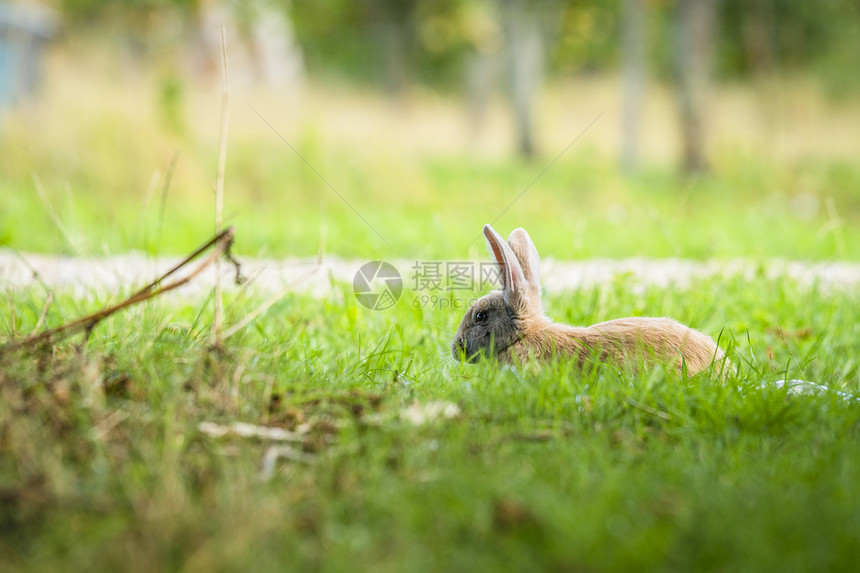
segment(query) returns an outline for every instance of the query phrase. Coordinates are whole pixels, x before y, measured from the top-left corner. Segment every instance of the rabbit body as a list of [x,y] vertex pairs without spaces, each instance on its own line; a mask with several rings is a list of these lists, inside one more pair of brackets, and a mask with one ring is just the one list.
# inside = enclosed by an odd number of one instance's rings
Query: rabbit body
[[585,327],[574,327],[553,322],[543,312],[539,279],[539,260],[536,248],[524,229],[515,229],[506,243],[489,225],[485,225],[484,234],[499,266],[502,288],[479,299],[466,313],[451,344],[452,353],[455,359],[462,357],[474,362],[482,355],[493,355],[508,363],[524,362],[530,358],[546,360],[558,355],[574,357],[581,366],[589,359],[622,367],[660,363],[695,374],[714,365],[717,373],[722,374],[728,364],[724,353],[710,337],[668,318],[621,318]]
[[541,327],[535,325],[524,330],[522,338],[499,355],[505,362],[524,361],[532,356],[538,359],[549,358],[555,353],[576,357],[581,366],[590,358],[621,367],[639,361],[671,365],[679,370],[685,367],[689,373],[696,373],[708,368],[715,359],[720,360],[725,356],[710,337],[668,318],[631,317],[612,320],[586,327],[575,327],[551,322]]

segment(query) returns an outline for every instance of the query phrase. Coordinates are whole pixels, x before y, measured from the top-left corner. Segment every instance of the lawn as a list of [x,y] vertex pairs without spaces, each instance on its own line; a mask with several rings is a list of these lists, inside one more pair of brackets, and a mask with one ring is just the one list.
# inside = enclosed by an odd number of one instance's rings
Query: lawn
[[[345,257],[458,259],[483,257],[484,247],[477,239],[482,224],[492,221],[500,229],[527,228],[544,255],[561,259],[644,256],[704,259],[738,257],[805,259],[860,259],[860,168],[855,164],[812,161],[799,167],[761,164],[754,159],[731,158],[721,174],[685,181],[668,168],[652,168],[634,178],[619,174],[609,158],[572,152],[538,178],[547,164],[507,159],[429,156],[401,166],[395,158],[379,158],[337,147],[314,154],[302,153],[325,178],[325,182],[279,140],[263,141],[230,151],[224,213],[237,230],[237,252],[258,256],[315,256],[320,249]],[[43,194],[66,230],[55,224],[29,175],[0,182],[0,242],[22,250],[104,255],[132,249],[155,253],[181,254],[199,243],[212,229],[212,195],[172,191],[160,179],[153,190],[144,183],[120,191],[107,187],[70,184],[58,179],[40,178]],[[258,147],[268,150],[255,158]]]
[[[573,323],[590,323],[628,314],[673,316],[720,339],[740,367],[738,376],[723,384],[705,375],[688,379],[660,370],[634,375],[603,369],[579,373],[563,361],[541,371],[452,363],[446,348],[460,316],[451,310],[412,308],[409,291],[391,310],[374,312],[359,305],[346,285],[327,300],[292,294],[218,351],[209,349],[209,313],[201,305],[172,303],[168,296],[118,314],[98,326],[85,348],[76,340],[0,358],[0,561],[16,570],[334,570],[683,570],[782,571],[851,570],[860,556],[860,445],[860,405],[833,394],[790,396],[770,383],[788,374],[856,394],[860,388],[857,293],[801,287],[785,280],[726,278],[695,284],[688,290],[649,288],[634,295],[621,279],[611,286],[552,295],[546,303],[551,316]],[[271,440],[206,434],[200,423],[231,424],[238,421],[292,430],[299,435],[284,455],[264,470]],[[36,288],[13,294],[16,331],[29,332],[40,316],[45,295]],[[48,314],[49,325],[98,307],[104,300],[82,301],[58,295]],[[450,412],[416,425],[410,412],[442,400]],[[241,297],[227,302],[229,321],[241,317],[255,302]],[[11,314],[3,313],[4,338],[12,332]]]
[[[548,85],[540,108],[540,155],[531,162],[515,158],[504,142],[512,141],[510,121],[501,102],[493,101],[484,131],[470,136],[461,100],[416,94],[407,106],[392,107],[376,94],[322,84],[310,86],[304,94],[285,99],[238,85],[231,97],[225,185],[225,219],[237,228],[236,252],[256,256],[315,256],[320,250],[347,258],[483,259],[485,248],[477,238],[482,224],[492,221],[498,229],[527,228],[543,255],[559,259],[649,257],[719,258],[860,259],[860,168],[855,160],[860,138],[845,125],[856,125],[860,108],[854,101],[834,106],[797,81],[786,84],[775,101],[762,102],[757,92],[725,88],[715,94],[711,175],[686,179],[677,174],[677,136],[670,93],[650,92],[642,137],[643,162],[638,172],[623,174],[617,169],[618,90],[610,78]],[[119,71],[60,61],[52,67],[52,82],[33,108],[5,118],[0,128],[0,244],[21,250],[96,255],[133,250],[178,256],[199,244],[212,231],[214,183],[217,163],[220,93],[215,85],[189,88],[182,108],[185,127],[177,132],[165,123],[152,86],[158,83],[144,72],[110,84],[104,78]],[[759,123],[765,110],[779,115],[781,122],[766,128]]]
[[[0,354],[0,569],[42,571],[455,571],[544,570],[575,571],[768,571],[853,570],[860,559],[860,403],[837,394],[791,395],[775,381],[799,377],[860,398],[860,293],[850,287],[792,282],[762,273],[695,281],[688,286],[635,288],[625,275],[600,286],[547,294],[549,316],[576,325],[625,316],[671,316],[720,340],[739,370],[725,383],[705,374],[690,378],[658,369],[634,374],[601,368],[578,371],[568,362],[514,370],[489,361],[470,366],[452,361],[448,346],[463,311],[411,304],[419,294],[408,289],[392,309],[372,312],[357,302],[350,285],[334,283],[330,297],[293,292],[217,349],[210,347],[211,300],[166,295],[116,314],[98,325],[84,345],[79,335],[39,348]],[[505,234],[517,225],[527,228],[543,256],[559,259],[650,257],[763,261],[769,259],[860,260],[860,167],[842,152],[851,148],[856,105],[839,121],[809,113],[792,125],[795,91],[784,91],[786,127],[830,124],[832,131],[798,131],[780,147],[824,150],[788,157],[715,138],[712,174],[680,178],[671,159],[649,157],[637,173],[620,174],[605,144],[613,111],[564,154],[558,155],[605,106],[605,85],[570,107],[570,87],[550,93],[541,120],[548,126],[540,157],[530,162],[445,140],[459,111],[432,98],[395,114],[363,93],[311,93],[300,109],[235,90],[228,152],[225,214],[235,228],[237,256],[335,256],[363,260],[488,260],[478,231],[488,221]],[[0,148],[0,245],[22,251],[101,256],[135,249],[164,256],[185,254],[212,234],[219,98],[200,93],[188,94],[185,128],[161,125],[148,78],[125,77],[112,92],[84,67],[67,67],[61,90],[4,124]],[[0,345],[35,329],[49,294],[36,283],[30,288],[4,290]],[[57,289],[42,327],[54,327],[115,301],[120,294],[95,291],[82,297]],[[252,286],[226,300],[228,325],[237,322],[266,298]],[[235,422],[251,424],[277,436],[239,436]],[[743,125],[750,111],[742,105],[726,124]],[[654,148],[667,149],[666,130],[654,134]]]

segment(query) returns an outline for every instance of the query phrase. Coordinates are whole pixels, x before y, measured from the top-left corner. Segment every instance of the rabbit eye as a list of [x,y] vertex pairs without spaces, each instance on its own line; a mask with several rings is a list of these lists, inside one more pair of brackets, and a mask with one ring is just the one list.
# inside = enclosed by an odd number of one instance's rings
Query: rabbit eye
[[485,321],[488,317],[488,313],[484,311],[477,311],[475,315],[475,321],[477,322],[481,322]]

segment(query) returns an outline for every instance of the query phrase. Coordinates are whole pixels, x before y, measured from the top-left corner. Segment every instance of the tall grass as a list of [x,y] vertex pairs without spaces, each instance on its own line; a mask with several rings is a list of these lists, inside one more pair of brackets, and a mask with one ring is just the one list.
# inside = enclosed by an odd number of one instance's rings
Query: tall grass
[[[809,379],[855,395],[860,388],[854,293],[828,292],[762,277],[749,280],[727,278],[693,284],[689,290],[651,288],[634,295],[624,284],[551,296],[546,305],[553,317],[586,324],[627,314],[670,315],[721,338],[741,367],[738,377],[724,384],[704,376],[686,379],[660,369],[634,376],[606,369],[580,373],[565,363],[519,373],[494,364],[458,365],[449,360],[447,346],[460,315],[450,310],[415,309],[403,299],[389,312],[373,312],[359,305],[346,287],[327,300],[291,295],[215,354],[208,346],[208,312],[162,300],[134,308],[101,323],[84,349],[73,341],[4,359],[0,367],[0,556],[9,568],[25,570],[275,570],[574,569],[597,570],[768,570],[851,569],[857,558],[860,407],[833,394],[791,396],[769,382],[788,376]],[[206,435],[198,425],[241,421],[303,431],[299,461],[280,459],[271,478],[261,478],[266,440]],[[439,400],[457,403],[460,415],[414,427],[403,414],[405,407]],[[14,294],[17,329],[27,331],[39,319],[42,295],[34,291]],[[97,306],[59,295],[48,316],[49,325]],[[228,321],[248,311],[254,301],[227,301]],[[11,321],[4,312],[1,327],[8,337]]]
[[[417,293],[407,291],[391,311],[372,312],[359,304],[348,285],[335,284],[333,296],[287,295],[258,320],[214,348],[209,342],[211,310],[203,301],[183,304],[165,297],[110,316],[90,336],[0,355],[0,563],[9,570],[247,571],[434,570],[852,570],[860,557],[859,403],[832,392],[793,396],[773,382],[800,377],[855,396],[860,392],[855,291],[820,288],[760,274],[700,280],[687,287],[633,289],[623,275],[607,285],[548,296],[547,312],[565,323],[588,324],[627,315],[671,316],[720,339],[740,371],[727,383],[656,369],[634,375],[602,367],[579,372],[563,361],[541,369],[455,364],[447,349],[460,312],[410,304]],[[235,225],[239,253],[260,255],[316,255],[324,235],[327,253],[361,258],[462,259],[481,257],[480,224],[494,220],[545,166],[456,145],[418,132],[407,143],[384,129],[370,142],[361,138],[376,126],[359,113],[338,113],[337,98],[325,98],[303,124],[292,114],[271,113],[272,124],[319,173],[315,173],[266,126],[245,129],[255,112],[240,92],[226,171],[225,223]],[[545,257],[650,256],[857,259],[860,171],[850,162],[808,155],[789,163],[766,153],[717,150],[714,176],[680,180],[666,161],[649,163],[636,177],[619,175],[601,144],[584,141],[543,175],[495,226],[526,226]],[[191,107],[184,122],[159,127],[138,78],[98,99],[74,97],[97,89],[83,79],[53,97],[41,119],[24,115],[8,124],[0,148],[0,242],[18,249],[100,254],[130,249],[179,254],[211,234],[211,181],[218,140],[196,116],[216,117],[217,103]],[[0,318],[0,342],[34,330],[45,308],[45,292],[35,287],[7,292]],[[450,107],[425,97],[411,124],[380,112],[380,101],[352,93],[340,103],[413,129],[452,117]],[[83,299],[58,290],[44,318],[47,329],[109,303],[98,291]],[[276,450],[266,437],[214,436],[205,422],[229,427],[236,421],[289,430],[294,440]],[[225,327],[235,323],[259,304],[252,290],[225,300]],[[405,411],[441,402],[454,415],[415,425]],[[565,140],[570,120],[547,140]],[[44,198],[34,191],[34,173],[44,186]],[[563,89],[548,99],[557,111]],[[65,232],[47,214],[49,202]]]
[[[617,148],[617,91],[610,78],[549,85],[541,101],[539,117],[542,155],[531,163],[512,158],[510,123],[500,102],[492,100],[483,131],[470,134],[460,101],[417,91],[398,109],[374,94],[316,83],[282,95],[246,85],[233,86],[224,221],[237,227],[238,252],[256,255],[316,255],[323,233],[328,252],[354,258],[465,258],[482,256],[484,249],[473,241],[481,224],[495,219],[526,187],[530,188],[496,223],[499,228],[527,227],[545,254],[558,258],[646,256],[707,258],[743,256],[824,259],[857,259],[860,173],[853,159],[860,144],[854,129],[859,108],[848,101],[833,106],[802,81],[792,81],[767,100],[751,87],[723,86],[714,93],[712,144],[713,175],[693,180],[679,178],[674,162],[677,134],[670,93],[659,87],[649,90],[643,137],[644,164],[635,175],[619,175],[613,151]],[[71,53],[52,65],[44,96],[5,119],[0,148],[0,244],[24,250],[69,251],[68,242],[49,219],[32,183],[35,174],[66,226],[95,254],[132,249],[180,255],[209,234],[211,204],[218,153],[218,80],[187,79],[182,110],[185,128],[179,131],[160,120],[157,74],[149,70],[126,71],[122,83],[104,80],[123,71]],[[542,177],[537,176],[604,109],[605,113]]]

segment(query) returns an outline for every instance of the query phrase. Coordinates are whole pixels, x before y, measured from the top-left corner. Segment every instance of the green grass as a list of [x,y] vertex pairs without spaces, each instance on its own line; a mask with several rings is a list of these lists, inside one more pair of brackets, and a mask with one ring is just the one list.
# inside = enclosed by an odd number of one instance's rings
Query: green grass
[[[237,251],[255,256],[315,255],[323,242],[326,252],[348,257],[457,259],[483,257],[484,247],[477,238],[482,224],[492,221],[504,231],[521,225],[529,230],[542,254],[562,259],[598,257],[776,257],[796,259],[860,259],[860,168],[853,164],[806,159],[794,165],[768,163],[759,157],[720,155],[715,175],[687,181],[667,167],[648,167],[636,177],[619,174],[612,160],[588,150],[587,142],[572,150],[538,178],[551,157],[530,162],[437,154],[418,157],[346,147],[307,134],[292,143],[336,192],[272,133],[231,143],[227,168],[225,216],[237,229]],[[154,170],[167,171],[172,155],[167,145],[160,158],[127,143],[128,150],[81,149],[76,161],[62,161],[19,148],[11,139],[0,147],[0,201],[0,244],[27,251],[103,254],[134,249],[153,253],[182,254],[211,234],[213,198],[204,166],[215,164],[215,147],[185,142],[174,148],[181,151],[171,187],[164,194],[163,177],[153,190],[147,188]],[[63,234],[49,216],[33,184],[32,174],[39,175],[47,196],[72,239]]]
[[[353,570],[766,571],[853,570],[860,557],[860,405],[831,394],[791,397],[771,383],[788,375],[860,396],[858,291],[810,288],[761,276],[714,278],[688,287],[633,289],[623,275],[609,285],[547,297],[549,315],[568,323],[587,324],[631,314],[670,316],[721,339],[740,371],[725,385],[704,375],[689,379],[659,369],[637,375],[604,369],[578,373],[568,362],[518,372],[497,364],[461,365],[450,360],[448,346],[462,311],[415,307],[410,290],[391,311],[371,312],[357,303],[348,285],[337,285],[333,297],[288,296],[219,351],[209,349],[210,312],[204,301],[180,303],[170,295],[111,317],[96,328],[84,349],[74,338],[50,347],[0,357],[0,570],[261,571]],[[533,162],[465,154],[431,145],[433,152],[397,149],[389,134],[359,145],[340,137],[341,125],[314,121],[336,97],[273,122],[337,193],[241,105],[235,105],[228,155],[225,210],[240,255],[309,256],[320,250],[343,257],[421,260],[487,260],[478,232],[523,194],[494,224],[502,232],[527,227],[542,255],[562,259],[601,257],[860,259],[860,168],[851,162],[809,157],[790,163],[716,147],[713,175],[685,181],[666,165],[650,164],[635,176],[625,176],[585,138],[535,181],[560,148]],[[181,125],[160,128],[145,76],[118,87],[69,65],[49,98],[5,124],[0,145],[0,244],[21,250],[99,255],[134,249],[160,254],[184,254],[211,236],[218,108],[207,111],[208,94],[195,94]],[[271,479],[260,479],[269,441],[235,437],[215,438],[200,431],[200,422],[237,422],[307,430],[297,445],[306,461],[280,460]],[[11,291],[0,315],[0,344],[34,328],[46,298],[36,287]],[[59,292],[48,310],[47,326],[57,326],[114,300],[98,293],[78,298]],[[414,427],[402,413],[409,405],[451,401],[461,410],[455,418]],[[388,117],[353,93],[357,101],[344,123],[375,134],[375,121]],[[228,324],[245,316],[259,301],[252,291],[228,303]],[[61,225],[57,225],[35,188],[36,175]],[[418,126],[432,126],[431,106],[416,113]],[[163,178],[176,152],[180,155],[168,189]],[[798,129],[793,132],[820,142],[830,136]]]
[[[218,353],[207,350],[209,315],[199,307],[161,300],[117,314],[98,326],[84,350],[73,339],[44,350],[0,358],[0,562],[14,570],[340,571],[345,570],[783,571],[852,570],[860,557],[860,405],[832,396],[794,396],[763,382],[787,376],[815,381],[854,394],[860,393],[857,293],[806,289],[785,280],[725,278],[696,284],[688,290],[650,288],[636,295],[622,279],[607,287],[552,296],[546,303],[551,316],[583,324],[630,314],[671,316],[724,340],[741,372],[725,385],[704,376],[687,379],[658,370],[634,376],[605,369],[583,374],[562,361],[540,372],[516,372],[493,363],[458,365],[447,357],[447,345],[460,317],[458,311],[412,308],[410,292],[390,311],[372,312],[358,305],[346,285],[326,300],[290,295]],[[201,421],[241,421],[289,428],[309,424],[302,448],[313,462],[280,461],[271,480],[258,478],[268,444],[255,439],[209,437],[197,429]],[[462,411],[457,418],[415,427],[400,414],[406,406],[437,400],[454,401]],[[42,310],[43,293],[31,290],[14,293],[17,330],[29,332]],[[47,318],[52,326],[100,305],[59,295]],[[253,301],[230,301],[231,321],[249,311]],[[11,335],[10,313],[2,313],[2,336]]]
[[[713,169],[709,176],[686,180],[677,174],[673,146],[677,129],[668,117],[649,115],[642,152],[654,147],[665,151],[648,154],[638,174],[619,174],[611,134],[617,113],[604,99],[618,92],[612,78],[599,83],[549,84],[539,109],[541,156],[529,163],[486,143],[489,137],[507,141],[508,113],[496,103],[491,105],[483,136],[470,146],[461,102],[451,97],[412,94],[404,108],[394,107],[376,94],[315,82],[293,100],[238,84],[232,100],[225,183],[225,219],[237,228],[236,250],[244,255],[313,256],[323,247],[326,253],[359,258],[455,259],[484,258],[485,250],[477,239],[481,225],[492,220],[502,232],[520,226],[528,229],[542,254],[556,258],[629,257],[860,259],[860,168],[853,159],[854,132],[840,129],[860,115],[856,102],[836,107],[797,82],[787,83],[778,102],[768,105],[754,86],[739,90],[722,86],[713,95],[721,104],[709,150]],[[188,101],[178,109],[184,129],[163,122],[158,73],[145,67],[118,83],[113,78],[129,72],[118,62],[101,64],[103,49],[62,55],[50,68],[50,84],[32,106],[9,110],[0,127],[0,245],[27,251],[103,254],[130,250],[179,255],[200,244],[212,231],[220,91],[188,80]],[[763,139],[760,125],[736,119],[768,111],[780,118]],[[556,156],[594,117],[587,109],[610,110],[560,157]],[[36,190],[36,177],[66,232],[56,224]],[[671,110],[673,102],[660,90],[650,96]],[[583,107],[571,110],[571,94]]]

